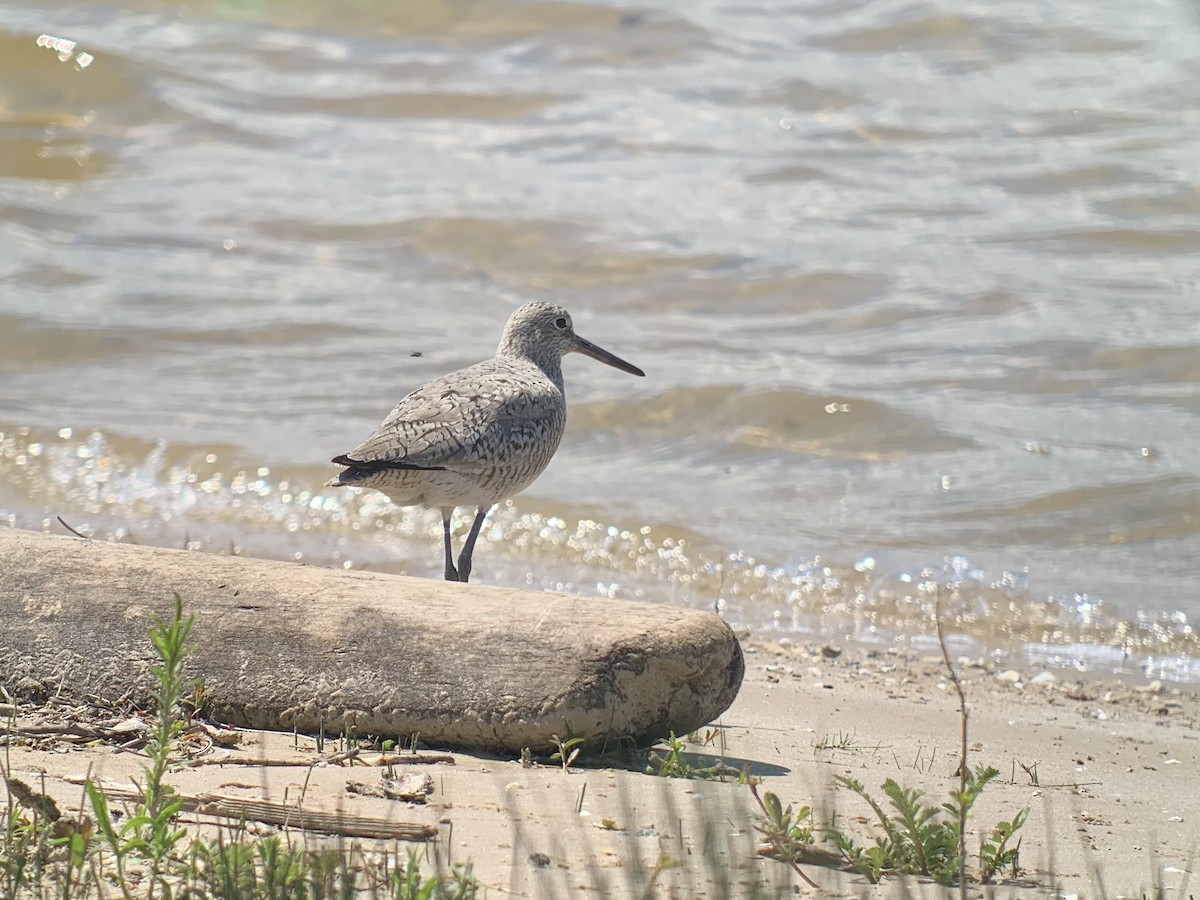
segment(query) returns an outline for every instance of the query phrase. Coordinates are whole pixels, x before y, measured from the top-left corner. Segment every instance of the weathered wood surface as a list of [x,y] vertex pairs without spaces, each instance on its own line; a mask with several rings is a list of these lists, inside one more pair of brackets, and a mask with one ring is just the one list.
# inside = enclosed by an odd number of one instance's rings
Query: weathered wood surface
[[583,737],[590,748],[626,735],[640,741],[689,732],[719,716],[735,699],[744,671],[741,649],[730,629],[713,614],[665,606],[521,591],[94,541],[0,528],[0,685],[23,697],[59,694],[148,703],[154,655],[146,632],[152,617],[168,616],[177,591],[196,620],[188,672],[203,679],[208,711],[217,719],[245,727],[401,736],[420,732],[422,742],[433,746],[512,752],[550,747],[551,735]]

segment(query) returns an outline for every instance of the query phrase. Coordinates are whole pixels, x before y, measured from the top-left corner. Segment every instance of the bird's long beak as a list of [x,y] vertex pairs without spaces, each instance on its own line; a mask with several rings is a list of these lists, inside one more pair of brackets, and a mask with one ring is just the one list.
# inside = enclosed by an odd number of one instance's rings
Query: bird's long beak
[[598,361],[630,374],[644,377],[645,373],[639,368],[575,334],[573,349]]

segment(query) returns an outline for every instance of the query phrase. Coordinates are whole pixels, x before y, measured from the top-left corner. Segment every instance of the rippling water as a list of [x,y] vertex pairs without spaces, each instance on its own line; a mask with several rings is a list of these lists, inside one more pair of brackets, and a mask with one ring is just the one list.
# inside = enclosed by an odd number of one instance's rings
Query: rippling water
[[[972,652],[1009,651],[1076,666],[1124,666],[1196,681],[1200,525],[1200,16],[1183,4],[872,2],[471,2],[467,3],[24,3],[0,6],[0,514],[12,525],[61,531],[56,516],[95,536],[436,576],[442,568],[435,516],[394,509],[376,495],[322,489],[330,457],[353,446],[409,388],[491,354],[507,313],[526,299],[556,300],[572,310],[580,333],[646,369],[638,381],[579,357],[568,358],[569,431],[550,471],[491,519],[475,562],[478,580],[722,607],[732,620],[806,636],[891,641],[926,633],[939,586]],[[38,46],[43,33],[78,42],[75,48]]]

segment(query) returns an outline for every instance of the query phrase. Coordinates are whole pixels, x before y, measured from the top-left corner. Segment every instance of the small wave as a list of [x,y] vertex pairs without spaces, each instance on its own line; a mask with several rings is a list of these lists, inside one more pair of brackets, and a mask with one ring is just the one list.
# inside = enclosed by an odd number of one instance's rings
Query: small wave
[[441,92],[393,92],[387,93],[328,96],[262,97],[255,101],[255,108],[269,112],[337,117],[363,117],[377,120],[408,119],[517,121],[542,113],[554,105],[571,99],[567,95],[544,94]]
[[[611,433],[616,426],[622,434],[640,433],[642,445],[662,445],[671,442],[683,422],[691,436],[686,443],[714,448],[727,445],[847,459],[876,460],[913,454],[942,452],[975,446],[971,440],[939,429],[934,422],[875,401],[849,396],[833,399],[792,389],[750,393],[729,385],[680,388],[643,399],[581,403],[573,411],[573,426],[585,432]],[[903,447],[889,454],[888,446]]]

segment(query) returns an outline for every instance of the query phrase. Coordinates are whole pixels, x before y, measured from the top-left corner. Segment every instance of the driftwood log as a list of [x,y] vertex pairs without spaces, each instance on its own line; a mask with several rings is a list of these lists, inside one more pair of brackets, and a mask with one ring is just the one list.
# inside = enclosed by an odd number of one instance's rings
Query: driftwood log
[[170,617],[176,591],[195,620],[187,672],[203,680],[206,713],[219,721],[254,728],[401,737],[417,733],[427,746],[511,752],[549,749],[552,737],[581,737],[592,750],[626,736],[640,742],[689,732],[719,716],[734,701],[745,670],[740,645],[725,623],[712,614],[666,606],[522,591],[93,541],[0,528],[0,682],[10,694],[28,698],[62,695],[148,705],[153,685],[150,668],[155,661],[147,630],[152,619]]

